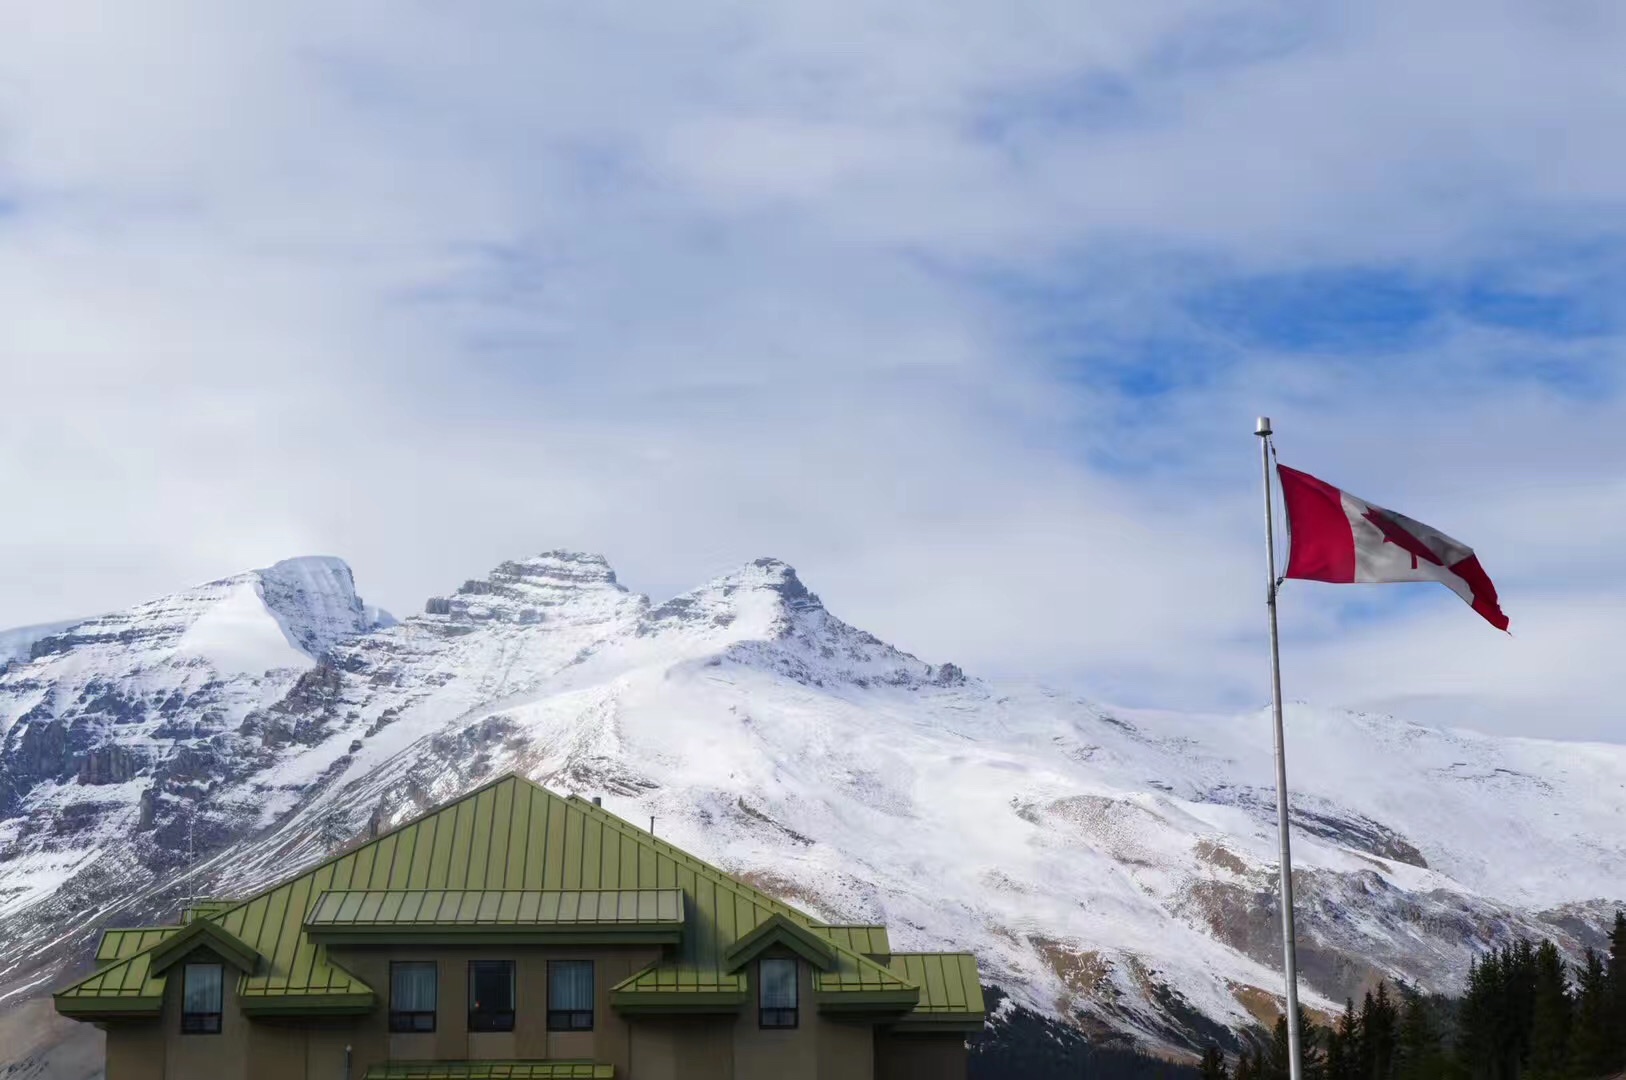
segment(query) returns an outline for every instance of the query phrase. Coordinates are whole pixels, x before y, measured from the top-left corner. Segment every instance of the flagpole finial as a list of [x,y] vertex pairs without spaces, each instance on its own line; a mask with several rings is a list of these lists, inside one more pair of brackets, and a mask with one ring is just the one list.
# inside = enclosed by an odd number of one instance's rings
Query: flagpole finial
[[1256,422],[1256,435],[1262,437],[1266,437],[1273,434],[1270,418],[1266,417],[1259,417]]

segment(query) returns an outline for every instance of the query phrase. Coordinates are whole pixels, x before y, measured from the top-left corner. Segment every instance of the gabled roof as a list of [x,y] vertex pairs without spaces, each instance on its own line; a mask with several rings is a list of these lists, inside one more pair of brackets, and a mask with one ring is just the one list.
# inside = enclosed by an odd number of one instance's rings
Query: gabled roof
[[736,972],[767,949],[776,946],[784,947],[800,956],[822,973],[836,966],[836,949],[833,944],[779,913],[774,913],[723,951],[722,960],[725,970],[731,973]]
[[168,935],[147,953],[152,972],[161,973],[197,948],[206,947],[246,974],[253,974],[263,958],[254,948],[224,929],[219,924],[203,919],[192,922],[178,932]]
[[[436,927],[461,924],[468,903],[478,921],[489,910],[510,929],[524,918],[543,921],[543,905],[589,904],[595,919],[630,902],[640,921],[672,928],[671,899],[680,896],[681,935],[660,962],[615,986],[611,1002],[618,1008],[738,1008],[746,1001],[745,977],[727,968],[728,949],[772,919],[789,925],[832,955],[829,968],[814,972],[814,995],[822,1008],[905,1009],[930,996],[914,979],[864,955],[887,943],[882,928],[830,927],[584,800],[559,796],[517,775],[507,775],[223,910],[201,903],[187,927],[144,931],[109,931],[97,955],[114,963],[56,995],[59,1007],[88,1014],[96,1002],[162,999],[162,976],[151,969],[151,954],[175,935],[199,925],[212,925],[259,956],[255,969],[240,976],[237,993],[245,1013],[351,1011],[373,1008],[378,995],[329,956],[324,938],[348,918],[353,931],[366,907],[369,931],[409,911],[406,931],[421,921],[432,893],[444,894],[429,918]],[[652,903],[657,911],[649,921],[642,914]],[[456,914],[446,906],[456,893]]]

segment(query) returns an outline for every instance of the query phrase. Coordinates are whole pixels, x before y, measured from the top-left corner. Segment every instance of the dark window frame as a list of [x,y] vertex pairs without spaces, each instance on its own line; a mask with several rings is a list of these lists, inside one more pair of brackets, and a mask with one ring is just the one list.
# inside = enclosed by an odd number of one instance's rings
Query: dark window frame
[[[181,1005],[181,1033],[185,1035],[221,1035],[224,1006],[224,964],[216,962],[201,961],[183,964]],[[217,1010],[212,1012],[195,1012],[186,1010],[187,982],[192,968],[214,968],[217,973]]]
[[[512,1032],[515,1028],[517,1005],[516,966],[513,960],[470,960],[468,964],[468,1019],[467,1030],[471,1033],[496,1032]],[[476,986],[476,967],[505,967],[508,977],[508,1010],[477,1009],[474,997]]]
[[[800,983],[800,966],[794,957],[763,957],[758,962],[757,980],[758,984],[759,1029],[790,1030],[799,1028]],[[764,963],[787,963],[791,965],[792,974],[791,985],[793,1004],[789,1007],[769,1007],[763,1004],[767,983],[761,971]]]
[[[594,1010],[591,1005],[596,992],[596,967],[591,959],[547,960],[547,977],[548,1007],[546,1017],[546,1030],[557,1032],[573,1032],[592,1031],[594,1027]],[[585,964],[589,972],[589,1008],[585,1010],[575,1009],[555,1009],[553,998],[553,974],[555,966],[564,964],[578,965]]]
[[[432,1033],[436,1032],[439,1000],[438,985],[438,963],[434,961],[390,961],[390,1007],[388,1026],[391,1033],[413,1034],[418,1033]],[[395,1005],[395,969],[402,966],[428,967],[435,972],[435,986],[434,993],[435,1009],[430,1011],[414,1010],[396,1010]],[[427,1026],[422,1025],[427,1017]]]

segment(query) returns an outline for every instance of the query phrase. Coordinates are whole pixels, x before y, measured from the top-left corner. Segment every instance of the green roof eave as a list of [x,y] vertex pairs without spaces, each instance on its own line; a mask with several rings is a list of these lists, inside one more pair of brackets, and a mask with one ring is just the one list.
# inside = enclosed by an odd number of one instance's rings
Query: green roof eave
[[781,914],[775,912],[726,949],[721,957],[723,970],[731,973],[737,971],[770,947],[778,945],[789,949],[821,971],[827,971],[836,966],[837,961],[836,946]]
[[331,1015],[359,1015],[371,1012],[376,1005],[376,995],[370,992],[363,994],[281,994],[239,995],[239,1009],[247,1016]]
[[623,1014],[726,1013],[736,1012],[743,1008],[749,999],[748,992],[741,990],[702,990],[696,989],[666,990],[612,990],[610,997],[612,1007]]
[[895,1030],[911,1032],[956,1032],[973,1033],[985,1027],[986,1018],[984,1013],[923,1013],[912,1011],[895,1020]]
[[163,1002],[162,996],[101,995],[61,993],[52,996],[56,1010],[60,1015],[81,1020],[92,1020],[106,1018],[131,1019],[156,1017],[160,1015]]
[[898,988],[879,988],[832,991],[815,989],[812,995],[821,1012],[905,1012],[914,1008],[920,1000],[920,991],[914,987]]
[[207,919],[198,919],[151,948],[148,954],[151,971],[156,974],[174,965],[196,948],[207,947],[245,973],[253,973],[264,959],[258,951],[216,923]]

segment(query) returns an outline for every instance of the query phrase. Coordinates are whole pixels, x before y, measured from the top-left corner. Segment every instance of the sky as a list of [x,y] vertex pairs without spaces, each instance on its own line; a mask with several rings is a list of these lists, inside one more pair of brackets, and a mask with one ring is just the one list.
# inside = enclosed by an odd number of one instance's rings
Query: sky
[[1504,733],[1626,741],[1617,668],[1626,638],[1626,428],[1626,7],[1612,1],[1016,0],[693,0],[682,5],[545,2],[62,3],[0,8],[0,627],[97,613],[300,553],[346,557],[367,597],[401,614],[505,559],[557,547],[605,553],[628,586],[662,599],[765,554],[786,559],[837,615],[921,656],[987,676],[1037,678],[1109,701],[1181,708],[1255,708],[1269,698],[1257,414],[1274,418],[1281,459],[1469,542],[1500,587],[1514,635],[1497,634],[1443,587],[1287,585],[1281,598],[1287,696]]

